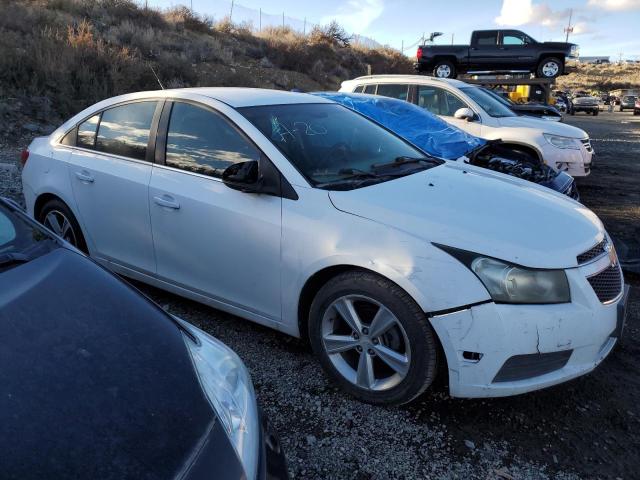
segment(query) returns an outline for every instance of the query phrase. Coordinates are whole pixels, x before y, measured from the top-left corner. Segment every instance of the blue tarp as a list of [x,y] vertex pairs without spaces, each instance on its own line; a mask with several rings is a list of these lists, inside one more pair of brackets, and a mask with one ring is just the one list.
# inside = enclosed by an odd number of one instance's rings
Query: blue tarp
[[312,94],[339,103],[375,121],[405,139],[432,156],[450,160],[456,160],[471,150],[487,142],[482,139],[471,135],[449,124],[430,112],[416,105],[401,100],[372,95],[336,92],[316,92]]

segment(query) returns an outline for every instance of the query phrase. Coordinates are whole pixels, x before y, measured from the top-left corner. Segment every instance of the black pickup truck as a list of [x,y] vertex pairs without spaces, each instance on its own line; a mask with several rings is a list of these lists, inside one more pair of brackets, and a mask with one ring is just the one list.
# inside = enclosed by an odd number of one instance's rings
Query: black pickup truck
[[425,72],[441,78],[454,78],[460,73],[519,72],[532,72],[541,78],[554,78],[567,72],[578,56],[578,45],[561,42],[538,42],[525,33],[515,30],[483,30],[472,32],[470,45],[423,45],[418,47],[416,69],[420,72]]

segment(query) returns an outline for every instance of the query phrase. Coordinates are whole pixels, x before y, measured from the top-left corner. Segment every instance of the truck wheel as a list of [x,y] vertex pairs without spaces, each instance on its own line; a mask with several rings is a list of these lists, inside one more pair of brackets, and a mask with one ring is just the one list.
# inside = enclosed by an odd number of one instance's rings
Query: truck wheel
[[599,113],[598,109],[597,111],[596,109],[593,113],[594,116],[597,116]]
[[542,78],[554,78],[558,76],[562,73],[563,67],[563,62],[557,58],[551,57],[542,60],[538,66],[537,73],[537,77]]
[[450,61],[446,60],[442,60],[437,62],[434,67],[433,72],[433,76],[440,78],[456,78],[456,70],[454,64]]

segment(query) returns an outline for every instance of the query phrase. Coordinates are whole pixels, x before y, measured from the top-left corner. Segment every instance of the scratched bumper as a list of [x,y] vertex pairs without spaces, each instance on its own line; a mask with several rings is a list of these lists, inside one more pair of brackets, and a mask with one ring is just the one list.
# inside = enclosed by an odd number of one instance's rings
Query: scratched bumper
[[[617,304],[622,300],[606,305],[600,303],[586,280],[584,268],[566,270],[572,294],[572,303],[553,305],[509,305],[489,303],[429,318],[443,345],[448,365],[450,394],[455,397],[493,397],[514,395],[544,388],[564,382],[592,371],[612,350],[616,342],[615,336],[618,314]],[[513,356],[556,352],[571,350],[570,357],[564,366],[554,371],[514,381],[495,381],[496,376],[507,360]]]

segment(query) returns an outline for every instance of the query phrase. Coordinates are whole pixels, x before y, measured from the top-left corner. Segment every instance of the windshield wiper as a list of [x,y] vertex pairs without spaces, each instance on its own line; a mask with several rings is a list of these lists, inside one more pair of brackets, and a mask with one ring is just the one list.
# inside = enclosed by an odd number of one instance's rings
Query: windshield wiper
[[24,254],[20,253],[11,252],[11,253],[0,254],[0,266],[4,266],[21,263],[28,263],[32,258]]
[[431,165],[436,164],[438,165],[442,163],[442,161],[433,157],[417,157],[402,156],[395,158],[392,162],[377,164],[372,165],[371,169],[375,172],[386,169],[392,168],[396,168],[411,164],[422,164]]

